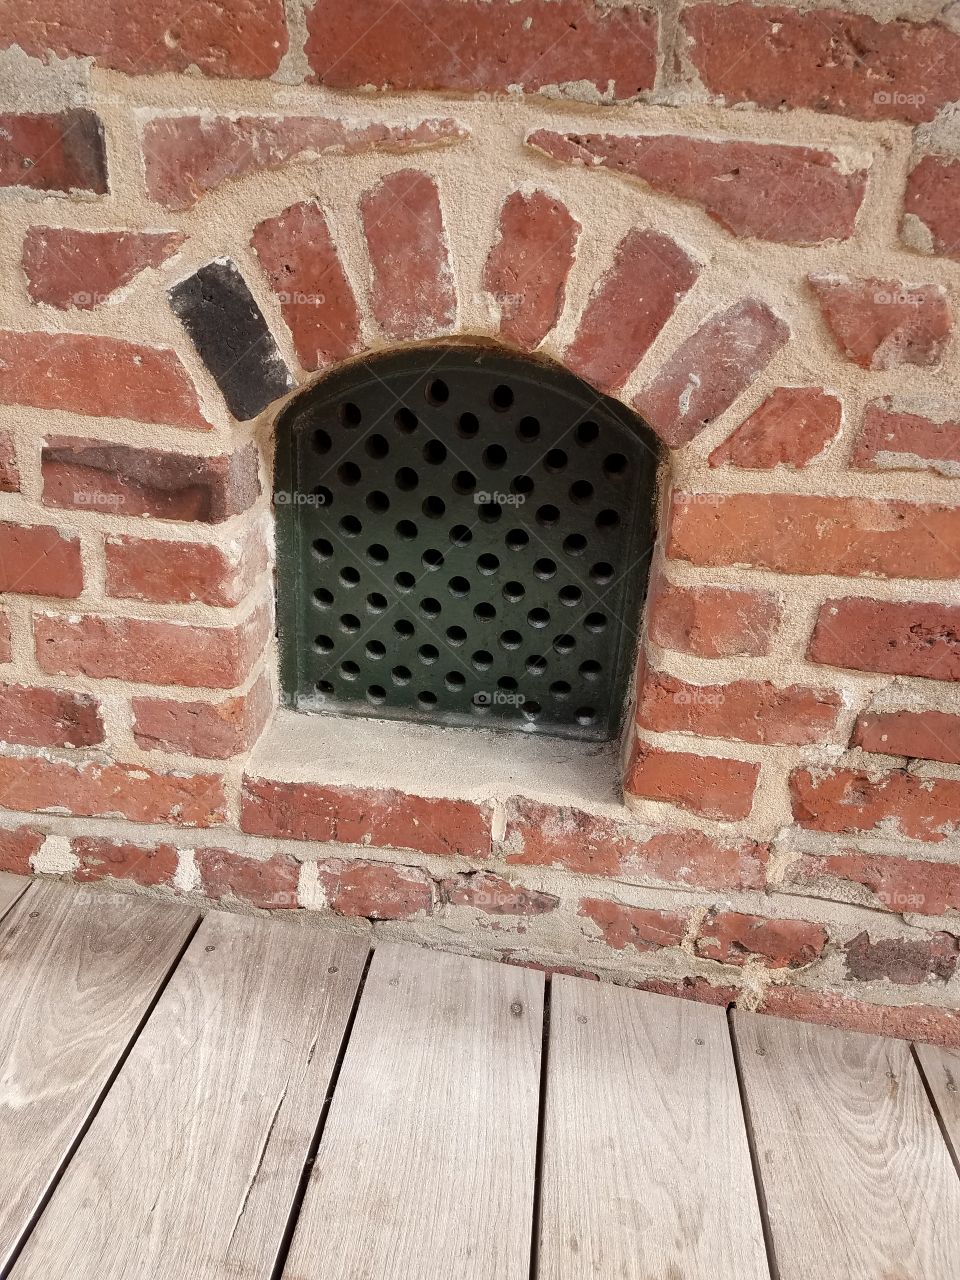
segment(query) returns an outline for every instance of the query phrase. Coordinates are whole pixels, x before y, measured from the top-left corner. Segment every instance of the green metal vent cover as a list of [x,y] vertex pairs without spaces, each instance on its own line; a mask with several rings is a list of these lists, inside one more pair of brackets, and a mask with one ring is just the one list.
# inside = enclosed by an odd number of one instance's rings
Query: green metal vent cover
[[275,501],[278,536],[278,605],[283,689],[298,710],[518,729],[602,741],[618,733],[652,539],[652,511],[657,455],[654,437],[645,424],[562,369],[486,347],[457,345],[406,350],[354,363],[328,377],[287,407],[278,429]]

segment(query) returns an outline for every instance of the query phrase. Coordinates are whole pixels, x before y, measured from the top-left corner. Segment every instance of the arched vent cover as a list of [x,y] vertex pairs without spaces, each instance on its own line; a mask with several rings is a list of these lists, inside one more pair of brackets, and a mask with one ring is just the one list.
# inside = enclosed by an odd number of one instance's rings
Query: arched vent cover
[[603,741],[618,732],[652,538],[652,506],[656,461],[654,439],[643,423],[563,370],[482,346],[445,346],[402,351],[355,363],[331,375],[288,407],[279,426],[275,494],[278,534],[278,593],[283,685],[296,709],[466,725],[487,725]]

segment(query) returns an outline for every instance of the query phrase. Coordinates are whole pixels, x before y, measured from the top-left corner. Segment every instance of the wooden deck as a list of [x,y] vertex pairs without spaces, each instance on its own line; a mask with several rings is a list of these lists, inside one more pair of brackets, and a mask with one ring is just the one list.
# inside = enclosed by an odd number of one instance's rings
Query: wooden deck
[[0,1277],[31,1280],[557,1280],[956,1280],[960,1275],[960,1053],[748,1015],[610,986],[392,944],[377,946],[286,923],[167,905],[0,876]]

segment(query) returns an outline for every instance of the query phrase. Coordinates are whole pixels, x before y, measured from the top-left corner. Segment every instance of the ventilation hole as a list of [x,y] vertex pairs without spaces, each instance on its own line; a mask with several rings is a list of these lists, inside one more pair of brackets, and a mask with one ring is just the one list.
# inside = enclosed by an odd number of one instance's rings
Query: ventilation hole
[[555,473],[561,471],[567,466],[568,458],[566,453],[560,449],[552,449],[546,455],[544,459],[544,465],[546,470],[550,473]]
[[333,592],[326,588],[316,588],[313,594],[314,601],[317,606],[321,608],[325,608],[329,607],[333,604],[334,598]]
[[513,529],[507,533],[505,540],[506,546],[511,550],[517,551],[522,549],[528,545],[529,541],[529,535],[524,529]]
[[527,442],[535,440],[539,437],[541,428],[538,420],[530,415],[521,419],[517,428],[517,434],[520,439]]
[[511,388],[505,384],[500,384],[494,388],[491,394],[490,399],[491,406],[498,412],[504,412],[510,409],[514,402],[514,394]]
[[460,672],[455,671],[447,673],[444,679],[444,683],[447,689],[453,691],[459,691],[466,685],[466,677]]
[[428,384],[425,390],[425,397],[430,404],[436,406],[445,404],[449,398],[449,389],[447,383],[441,379],[435,379]]
[[518,632],[514,630],[509,630],[502,633],[500,637],[500,643],[504,649],[511,650],[519,648],[522,643],[522,635]]
[[429,619],[433,619],[439,616],[441,612],[441,606],[439,601],[431,597],[421,600],[419,607],[422,614]]
[[315,650],[319,653],[326,654],[332,652],[334,648],[334,641],[327,634],[316,635],[314,642]]
[[407,467],[402,467],[395,473],[395,482],[399,490],[403,492],[410,492],[417,488],[419,481],[418,473],[414,469]]
[[453,480],[453,490],[459,494],[467,495],[473,492],[476,487],[477,481],[475,476],[471,472],[463,470],[456,473]]
[[381,544],[373,544],[367,548],[366,555],[374,564],[385,564],[389,559],[389,553],[386,547]]
[[315,452],[322,454],[329,452],[332,447],[332,442],[331,438],[327,432],[321,429],[318,429],[313,432],[312,442]]
[[417,651],[418,656],[423,663],[429,665],[436,661],[439,657],[439,650],[433,645],[428,643],[420,646]]
[[477,435],[480,426],[479,419],[472,413],[467,412],[461,415],[458,420],[457,429],[459,435],[464,438],[470,439]]
[[432,519],[437,519],[443,516],[446,510],[446,506],[442,499],[435,495],[431,495],[424,500],[421,509],[424,515]]
[[418,535],[418,528],[415,523],[407,519],[403,519],[398,522],[395,527],[395,531],[398,537],[404,541],[410,541],[416,539]]
[[412,590],[416,584],[416,579],[414,575],[407,571],[402,571],[396,575],[394,580],[397,587],[400,591],[405,592]]
[[331,695],[335,691],[333,683],[325,679],[317,682],[315,688],[318,693],[325,695]]
[[397,428],[402,434],[412,434],[416,429],[418,425],[418,418],[412,411],[405,407],[401,407],[394,416],[394,421]]
[[471,701],[471,713],[479,717],[488,716],[491,711],[490,701],[487,695],[481,692],[476,693]]
[[319,559],[324,560],[330,558],[333,553],[333,545],[329,540],[322,538],[318,538],[313,542],[312,547],[315,556]]
[[519,475],[514,477],[510,484],[510,492],[516,495],[525,497],[532,493],[534,488],[534,482],[528,475]]
[[570,695],[572,687],[568,682],[561,680],[552,682],[549,688],[551,695],[559,700],[563,700]]
[[504,585],[502,593],[505,599],[509,602],[514,603],[520,601],[525,596],[525,589],[522,583],[515,581],[511,581]]
[[316,505],[329,509],[333,503],[333,495],[331,490],[327,486],[317,485],[312,491],[312,495],[316,500]]
[[420,706],[426,709],[432,708],[436,705],[438,700],[436,694],[428,690],[424,690],[417,694],[417,699]]
[[579,674],[588,680],[594,680],[600,677],[602,669],[600,663],[594,660],[587,660],[580,664],[579,669]]
[[344,462],[338,469],[337,474],[342,483],[352,486],[358,483],[362,477],[362,473],[360,467],[356,464],[352,462]]
[[518,688],[518,682],[515,678],[508,676],[502,676],[497,681],[497,687],[505,692],[515,692]]
[[500,445],[496,444],[492,444],[483,451],[483,461],[486,467],[493,470],[501,468],[505,463],[507,459],[507,454],[505,449]]
[[562,587],[559,593],[559,598],[562,604],[566,606],[575,606],[581,602],[583,593],[579,587],[572,585]]
[[398,685],[404,685],[408,683],[412,677],[412,672],[405,666],[400,665],[393,668],[391,672],[391,676],[394,682]]
[[604,458],[603,469],[604,473],[610,477],[616,477],[625,473],[628,466],[627,458],[623,454],[617,453],[613,453]]
[[605,562],[599,562],[591,567],[589,575],[591,580],[599,584],[605,584],[610,582],[614,576],[614,570],[613,566]]
[[604,631],[609,623],[606,615],[595,611],[594,613],[588,614],[584,621],[585,628],[592,633],[598,634]]
[[430,439],[425,445],[422,452],[424,458],[427,463],[437,465],[441,464],[446,460],[447,454],[447,448],[441,441],[434,439]]
[[345,536],[350,537],[358,536],[362,531],[362,523],[357,517],[349,515],[342,518],[339,522],[339,527],[341,531]]
[[352,681],[356,679],[360,673],[360,665],[353,661],[345,661],[340,665],[339,672],[343,679]]
[[534,628],[541,629],[547,626],[550,621],[550,614],[546,609],[538,607],[530,610],[527,615],[527,622]]
[[368,509],[375,514],[380,515],[386,513],[390,507],[390,501],[387,495],[383,491],[376,490],[368,494],[365,501]]
[[575,433],[575,437],[578,443],[585,446],[591,444],[598,438],[599,432],[599,427],[594,421],[584,421],[578,424]]
[[451,594],[456,598],[464,598],[470,593],[470,583],[467,578],[460,576],[456,576],[451,578],[448,584],[448,588]]
[[365,651],[368,657],[374,660],[380,660],[386,655],[386,647],[382,642],[376,641],[369,641],[365,647]]
[[563,541],[563,550],[570,555],[580,555],[587,548],[587,540],[584,535],[575,533],[570,535]]
[[596,722],[597,717],[595,709],[588,706],[577,708],[576,715],[576,719],[579,724],[583,726],[589,726]]
[[500,562],[498,557],[491,553],[484,553],[477,558],[477,568],[480,573],[486,576],[494,574],[500,568]]
[[521,709],[524,716],[530,720],[535,720],[541,713],[542,709],[540,704],[534,700],[527,699],[522,705]]
[[478,506],[478,517],[481,522],[486,523],[497,523],[502,517],[502,509],[499,503],[491,501]]
[[349,587],[357,585],[360,581],[361,576],[358,570],[352,567],[345,567],[340,571],[339,578],[342,584]]
[[428,571],[435,571],[442,567],[445,561],[444,555],[437,549],[430,548],[425,550],[421,558],[421,562]]
[[447,628],[446,635],[451,645],[458,646],[464,643],[467,638],[467,632],[460,626],[455,625]]
[[359,406],[352,402],[344,402],[339,407],[339,419],[344,426],[350,428],[358,426],[362,420],[362,414]]
[[466,525],[456,525],[450,531],[450,538],[453,545],[459,547],[463,547],[469,544],[472,540],[473,535],[471,530]]
[[539,558],[534,565],[534,572],[537,577],[542,580],[547,580],[553,577],[557,571],[557,566],[555,562],[548,558]]
[[473,613],[474,618],[478,621],[483,622],[493,621],[497,617],[496,609],[491,603],[483,602],[475,606]]
[[360,630],[361,626],[360,619],[355,615],[347,613],[340,617],[339,624],[342,630],[348,634],[354,634]]
[[579,505],[589,502],[594,493],[594,487],[588,480],[578,480],[570,486],[569,494],[571,501]]
[[546,504],[537,509],[536,515],[536,519],[539,524],[546,527],[551,527],[557,523],[560,517],[560,513],[557,507],[550,504]]
[[396,635],[402,639],[412,638],[415,633],[415,626],[409,619],[399,619],[394,625],[393,629]]
[[471,656],[471,664],[478,670],[487,670],[492,666],[493,660],[493,656],[489,651],[480,649],[474,652]]
[[528,658],[525,665],[528,673],[535,676],[542,675],[546,670],[548,665],[546,657],[538,655],[533,655]]
[[371,592],[366,598],[367,606],[370,612],[379,613],[386,609],[388,604],[387,598],[383,594],[376,592]]
[[570,653],[576,648],[576,640],[572,635],[566,634],[561,634],[556,637],[553,642],[553,647],[556,653],[563,655]]
[[605,509],[598,513],[595,522],[597,528],[604,531],[608,531],[617,527],[621,521],[619,515],[614,509]]
[[367,699],[374,705],[381,705],[386,699],[386,691],[381,685],[372,685],[367,688],[366,693]]

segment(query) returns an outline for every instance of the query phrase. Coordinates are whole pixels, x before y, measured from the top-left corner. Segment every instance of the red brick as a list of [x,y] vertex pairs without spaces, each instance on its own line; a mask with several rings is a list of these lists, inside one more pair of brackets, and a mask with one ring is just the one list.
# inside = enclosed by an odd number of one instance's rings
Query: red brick
[[0,739],[9,743],[39,746],[81,747],[95,745],[103,741],[104,733],[99,701],[91,695],[65,690],[0,683]]
[[276,854],[263,859],[249,857],[221,848],[198,848],[195,852],[195,861],[200,874],[202,891],[208,896],[215,899],[230,897],[265,910],[297,908],[298,901],[299,864],[286,854]]
[[619,903],[603,899],[585,898],[580,901],[579,915],[590,920],[600,929],[603,941],[619,951],[630,945],[639,953],[680,946],[688,926],[688,916],[683,913],[625,906]]
[[[904,202],[904,217],[901,233],[902,239],[914,248],[925,248],[930,252],[960,259],[960,159],[951,157],[929,155],[921,157],[908,176]],[[914,219],[922,225],[917,231],[911,223]]]
[[884,937],[874,941],[867,931],[863,931],[844,946],[847,976],[859,981],[876,981],[886,979],[893,983],[914,985],[930,981],[946,982],[954,973],[960,953],[960,942],[947,932],[935,933],[926,938],[902,937]]
[[280,782],[246,776],[243,783],[241,828],[250,834],[310,840],[413,849],[425,853],[488,856],[491,846],[491,815],[488,807],[456,799],[411,796],[396,790],[327,786],[321,784]]
[[662,647],[707,658],[738,656],[762,656],[770,653],[781,619],[780,607],[772,596],[764,592],[714,587],[683,587],[669,582],[661,576],[657,578],[646,603],[648,634],[653,643]]
[[602,390],[615,390],[623,385],[699,275],[699,267],[672,239],[655,231],[633,228],[618,244],[610,270],[595,284],[581,318],[573,341],[565,352],[565,363],[576,373]]
[[0,807],[16,811],[67,814],[76,817],[118,817],[141,822],[162,822],[185,827],[207,827],[225,822],[225,800],[222,778],[216,774],[157,773],[138,765],[89,763],[74,765],[39,757],[0,756]]
[[945,288],[934,284],[911,284],[889,279],[830,276],[809,276],[809,282],[816,296],[827,325],[843,354],[850,360],[864,368],[882,370],[908,365],[927,367],[940,363],[954,326]]
[[960,421],[938,421],[916,414],[894,411],[889,398],[867,404],[862,431],[855,442],[850,461],[851,466],[864,470],[881,472],[895,470],[928,471],[951,477],[960,476]]
[[637,721],[643,728],[655,731],[675,731],[736,740],[764,745],[779,744],[799,745],[835,740],[834,732],[842,702],[840,695],[833,690],[800,685],[778,687],[767,681],[741,680],[724,684],[704,685],[689,683],[663,673],[647,670],[642,679],[638,693]]
[[195,387],[176,353],[171,348],[150,346],[107,337],[67,333],[1,331],[0,336],[0,403],[61,410],[96,417],[124,418],[139,422],[206,430],[212,426],[202,412]]
[[676,980],[648,979],[629,983],[634,989],[675,998],[691,1000],[717,1006],[732,1006],[743,992],[739,987],[728,985],[715,985],[701,977],[687,976]]
[[175,253],[187,238],[184,233],[175,231],[88,231],[66,228],[37,226],[28,228],[23,242],[22,265],[32,301],[64,309],[90,310],[104,303],[117,291],[149,267],[157,268]]
[[373,274],[371,299],[374,316],[386,336],[400,340],[428,337],[452,329],[457,317],[457,299],[437,186],[432,177],[422,171],[407,169],[391,173],[361,196],[361,213]]
[[444,898],[448,905],[474,907],[492,915],[504,915],[528,917],[545,914],[554,911],[559,904],[559,899],[554,895],[526,888],[490,872],[475,871],[461,874],[443,881],[441,886]]
[[759,957],[768,968],[797,968],[811,964],[821,956],[829,937],[821,925],[798,919],[770,919],[760,916],[729,911],[710,912],[700,927],[695,943],[697,955],[721,963],[742,966],[752,957]]
[[885,712],[864,712],[859,715],[854,727],[852,743],[869,752],[940,761],[960,765],[960,715],[933,710],[915,711],[905,709]]
[[712,316],[667,359],[653,380],[634,399],[633,404],[667,446],[676,447],[689,442],[731,406],[791,336],[788,325],[761,302],[747,298],[720,313]]
[[308,370],[321,369],[356,352],[361,344],[359,309],[341,263],[325,217],[317,200],[292,205],[277,216],[260,222],[255,229],[251,242],[280,302],[283,317],[291,332],[301,365]]
[[789,784],[794,818],[803,828],[839,834],[876,833],[938,843],[956,833],[960,827],[960,781],[938,778],[925,778],[900,770],[874,776],[862,770],[840,767],[815,771],[799,767],[790,774]]
[[845,170],[836,154],[811,148],[744,141],[722,141],[684,136],[563,133],[539,129],[527,137],[527,144],[560,161],[590,167],[600,166],[641,180],[655,190],[700,204],[714,220],[735,235],[796,244],[815,244],[830,239],[844,239],[852,235],[866,184],[867,170]]
[[13,438],[10,432],[0,430],[0,492],[20,492],[20,476],[16,461],[16,454]]
[[809,661],[852,669],[941,680],[960,680],[960,607],[926,603],[871,600],[854,597],[828,600],[821,606],[807,654]]
[[567,280],[573,264],[581,226],[561,201],[539,190],[528,194],[516,190],[508,196],[500,211],[499,238],[490,250],[484,272],[483,287],[495,300],[499,309],[500,333],[505,340],[525,350],[534,349],[555,325],[563,308]]
[[247,752],[263,731],[274,705],[269,679],[263,674],[246,694],[214,702],[194,702],[157,698],[134,697],[132,701],[134,738],[138,746],[145,750],[172,751],[203,758],[224,759]]
[[760,1012],[831,1026],[842,1029],[960,1048],[960,1010],[926,1005],[888,1006],[848,998],[834,992],[820,992],[801,987],[774,984],[766,988]]
[[51,52],[61,57],[92,57],[98,65],[134,74],[197,69],[208,75],[241,78],[267,78],[275,72],[288,46],[283,0],[197,0],[187,8],[173,0],[150,0],[149,4],[112,5],[106,8],[95,0],[81,0],[70,7],[59,0],[32,0],[31,4],[5,16],[2,46],[16,44],[32,55],[43,56]]
[[759,6],[737,3],[695,5],[684,10],[681,21],[689,39],[686,51],[705,87],[729,103],[750,102],[769,109],[806,108],[869,120],[895,119],[914,123],[932,119],[944,104],[956,98],[960,77],[960,37],[938,23],[921,24],[899,20],[884,23],[862,14],[820,8],[801,11],[784,5]]
[[79,538],[65,538],[50,526],[22,526],[2,521],[0,525],[0,591],[67,598],[78,597],[83,587],[83,572],[81,563]]
[[269,613],[262,606],[235,626],[212,627],[176,622],[87,615],[40,614],[35,618],[34,633],[38,665],[48,674],[83,675],[96,679],[118,679],[157,684],[229,689],[241,685],[262,653],[270,627]]
[[660,749],[638,740],[634,745],[633,755],[624,786],[629,794],[676,805],[702,816],[719,820],[735,820],[749,817],[759,768],[756,763]]
[[335,0],[318,0],[308,14],[307,55],[318,82],[336,89],[444,89],[467,93],[496,92],[531,93],[570,86],[575,96],[608,101],[628,100],[653,87],[657,63],[658,22],[655,13],[642,7],[603,7],[584,0],[407,0],[401,8],[387,8],[378,0],[355,0],[346,6]]
[[143,886],[172,886],[178,863],[178,850],[170,844],[143,846],[133,843],[98,837],[77,837],[70,841],[71,852],[79,859],[80,866],[73,872],[73,879],[79,882],[96,881],[107,877],[132,881]]
[[821,887],[825,878],[861,885],[872,894],[871,906],[900,914],[913,913],[940,916],[951,910],[960,911],[960,865],[881,854],[871,855],[851,850],[836,854],[820,855],[804,854],[787,868],[788,882],[806,889]]
[[0,187],[23,187],[48,192],[86,192],[104,195],[108,189],[106,156],[102,124],[95,112],[77,108],[60,113],[40,114],[0,113]]
[[340,915],[378,920],[407,919],[419,913],[433,914],[433,883],[429,876],[419,868],[360,860],[354,861],[324,860],[317,863],[318,877],[330,907]]
[[0,663],[9,663],[12,659],[12,640],[9,616],[4,610],[0,610]]
[[796,574],[952,579],[960,576],[960,510],[957,506],[913,503],[891,499],[748,493],[744,494],[677,494],[672,501],[667,555],[709,567],[743,565]]
[[266,567],[266,551],[258,535],[250,534],[239,547],[233,543],[228,550],[209,544],[142,538],[126,535],[111,535],[105,541],[106,563],[106,594],[111,597],[171,603],[200,603],[219,606],[235,606],[245,599]]
[[797,469],[807,467],[836,436],[841,426],[842,409],[839,399],[817,388],[779,387],[709,456],[710,467],[731,466],[745,469],[768,470],[781,465]]
[[205,193],[248,174],[279,169],[293,162],[308,163],[326,154],[353,155],[374,150],[404,152],[457,142],[469,135],[465,127],[450,117],[420,119],[410,124],[362,123],[321,116],[220,116],[176,115],[154,117],[143,126],[142,141],[147,188],[150,198],[172,210],[190,209]]
[[45,839],[43,832],[27,825],[11,829],[0,829],[0,872],[6,872],[18,875],[29,875],[32,871],[31,858],[38,853]]
[[128,516],[147,516],[176,521],[219,523],[250,508],[259,496],[258,451],[253,442],[230,455],[196,456],[69,437],[48,437],[42,451],[43,502],[46,506]]
[[508,864],[554,866],[582,874],[629,878],[647,878],[706,889],[763,889],[768,852],[767,847],[749,839],[717,840],[696,829],[658,831],[573,809],[515,797],[508,802],[501,854]]

